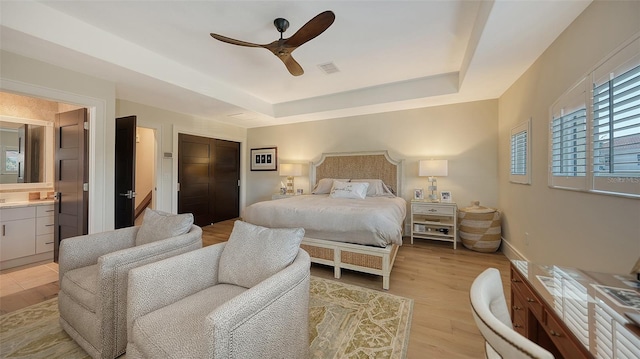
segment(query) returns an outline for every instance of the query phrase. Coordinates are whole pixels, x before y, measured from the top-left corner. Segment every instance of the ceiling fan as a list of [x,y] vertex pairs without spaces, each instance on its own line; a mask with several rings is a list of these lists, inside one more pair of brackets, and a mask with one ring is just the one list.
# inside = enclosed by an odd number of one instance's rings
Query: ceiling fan
[[291,54],[296,48],[323,33],[335,20],[335,14],[331,11],[324,11],[310,20],[303,26],[291,37],[283,39],[283,34],[289,26],[289,22],[283,18],[278,18],[273,21],[276,28],[280,33],[280,39],[267,44],[256,44],[234,39],[213,33],[209,33],[214,39],[231,44],[249,47],[259,47],[264,48],[270,51],[280,59],[285,65],[290,73],[295,76],[303,75],[304,71],[300,65],[295,61]]

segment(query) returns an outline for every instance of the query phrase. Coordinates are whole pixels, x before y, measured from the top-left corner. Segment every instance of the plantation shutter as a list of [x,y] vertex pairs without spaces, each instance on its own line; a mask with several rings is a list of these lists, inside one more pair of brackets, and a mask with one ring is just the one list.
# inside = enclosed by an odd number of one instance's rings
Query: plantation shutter
[[598,68],[594,73],[592,122],[593,190],[607,192],[640,195],[640,55],[636,53],[632,56],[623,50]]
[[514,183],[531,184],[530,180],[531,176],[530,171],[530,146],[531,142],[530,135],[530,120],[525,122],[524,122],[512,129],[511,136],[511,160],[510,181]]
[[586,77],[560,98],[552,107],[551,111],[549,148],[549,185],[553,187],[587,190],[588,155],[587,114],[587,104]]

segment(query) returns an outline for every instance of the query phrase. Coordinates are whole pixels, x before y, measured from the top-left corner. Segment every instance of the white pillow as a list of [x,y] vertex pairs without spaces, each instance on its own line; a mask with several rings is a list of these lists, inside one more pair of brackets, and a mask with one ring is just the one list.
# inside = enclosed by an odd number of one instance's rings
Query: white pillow
[[297,256],[301,241],[305,232],[303,228],[282,228],[272,229],[255,225],[240,221],[236,221],[231,234],[220,257],[218,278],[220,283],[226,283],[251,288],[285,268],[293,262]]
[[164,212],[152,210],[148,208],[145,211],[142,224],[136,236],[135,243],[136,246],[141,245],[168,238],[173,237],[187,233],[190,229],[194,221],[193,214],[189,213],[181,214],[172,214]]
[[312,194],[328,194],[330,193],[333,186],[334,181],[350,182],[349,181],[349,179],[338,179],[328,178],[324,178],[319,181],[312,191]]
[[392,191],[384,184],[382,180],[378,179],[352,179],[351,181],[352,183],[357,182],[365,182],[370,184],[367,191],[367,197],[395,197]]
[[364,199],[366,196],[369,183],[365,182],[356,183],[350,182],[344,182],[336,180],[333,182],[333,186],[330,193],[330,197],[335,198],[341,198]]

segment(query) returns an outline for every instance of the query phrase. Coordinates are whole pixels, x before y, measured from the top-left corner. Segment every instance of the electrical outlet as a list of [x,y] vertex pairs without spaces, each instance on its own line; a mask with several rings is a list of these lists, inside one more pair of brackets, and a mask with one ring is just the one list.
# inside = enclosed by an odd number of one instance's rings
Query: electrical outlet
[[525,234],[525,245],[527,245],[528,247],[529,243],[530,237],[528,232],[523,233]]

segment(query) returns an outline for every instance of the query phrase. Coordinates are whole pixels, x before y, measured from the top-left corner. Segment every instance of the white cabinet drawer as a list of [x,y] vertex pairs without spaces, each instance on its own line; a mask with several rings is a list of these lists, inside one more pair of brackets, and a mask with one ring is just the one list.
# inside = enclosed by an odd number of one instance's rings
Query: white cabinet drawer
[[0,261],[8,260],[16,258],[23,257],[35,254],[35,221],[32,217],[28,219],[23,219],[0,222]]
[[50,234],[45,234],[36,236],[36,254],[53,251],[54,249],[54,234],[52,233]]
[[36,216],[39,217],[49,216],[54,214],[54,205],[52,204],[48,205],[42,205],[35,207],[37,208],[37,212]]
[[45,234],[54,233],[54,218],[51,214],[50,216],[36,218],[36,235],[40,235]]
[[431,205],[412,204],[412,213],[415,214],[439,215],[444,215],[449,216],[454,215],[455,207],[451,206],[436,205],[430,204]]
[[3,222],[5,221],[9,221],[22,219],[26,219],[35,217],[35,207],[19,207],[17,208],[6,208],[0,209],[0,218]]

